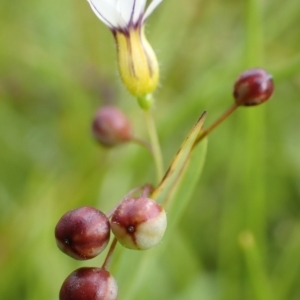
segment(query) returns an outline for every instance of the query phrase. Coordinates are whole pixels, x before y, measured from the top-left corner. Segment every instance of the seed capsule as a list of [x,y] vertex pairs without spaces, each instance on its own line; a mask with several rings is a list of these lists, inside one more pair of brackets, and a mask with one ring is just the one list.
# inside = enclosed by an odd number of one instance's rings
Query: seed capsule
[[112,275],[107,271],[103,269],[99,268],[93,268],[83,267],[85,268],[80,268],[71,273],[65,280],[60,290],[59,297],[60,300],[116,300],[118,292],[118,287],[116,282]]
[[270,98],[273,93],[274,87],[272,76],[263,69],[255,68],[257,69],[251,69],[246,71],[241,74],[235,83],[234,88],[233,94],[235,99],[236,104],[240,106],[252,106],[260,104],[266,101]]
[[103,251],[109,242],[110,234],[110,224],[108,219],[104,213],[92,207],[82,207],[75,209],[68,212],[60,219],[55,229],[56,242],[61,251],[73,258],[79,260],[84,260],[93,258]]
[[133,198],[125,200],[118,206],[111,219],[111,228],[114,234],[120,243],[127,248],[139,250],[144,250],[152,247],[159,243],[163,236],[167,225],[167,219],[165,211],[161,205],[150,199],[145,197],[138,198]]
[[113,106],[104,106],[98,110],[94,119],[92,126],[92,131],[95,138],[99,142],[104,146],[110,147],[122,143],[130,141],[132,134],[131,124],[125,115],[117,108]]

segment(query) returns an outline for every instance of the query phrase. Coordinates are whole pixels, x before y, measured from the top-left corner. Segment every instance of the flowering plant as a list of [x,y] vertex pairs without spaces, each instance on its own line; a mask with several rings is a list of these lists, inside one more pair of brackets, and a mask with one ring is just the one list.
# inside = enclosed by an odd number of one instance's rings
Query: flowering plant
[[[88,0],[93,11],[102,22],[109,27],[113,34],[116,42],[120,75],[125,86],[130,93],[137,98],[139,104],[145,114],[146,123],[149,131],[150,143],[133,136],[130,123],[126,116],[115,107],[109,106],[100,108],[95,117],[92,128],[95,137],[102,146],[112,147],[132,141],[137,142],[147,147],[153,156],[157,172],[157,184],[146,183],[129,191],[111,211],[105,214],[94,207],[85,206],[69,211],[59,220],[55,229],[55,236],[58,247],[66,254],[77,260],[86,260],[94,258],[102,252],[109,243],[111,232],[114,236],[105,259],[101,267],[85,267],[77,269],[66,278],[60,290],[60,300],[82,300],[86,299],[101,300],[116,300],[118,295],[118,283],[108,270],[117,268],[112,262],[117,243],[131,250],[147,250],[159,244],[164,237],[167,226],[172,229],[174,225],[180,206],[193,190],[201,173],[206,152],[207,136],[239,107],[255,106],[263,103],[270,98],[273,92],[273,78],[264,69],[258,68],[249,69],[241,74],[237,79],[233,88],[234,104],[207,129],[203,128],[206,112],[202,113],[200,117],[185,138],[167,170],[164,169],[160,146],[152,113],[153,99],[152,94],[158,86],[159,74],[158,63],[154,52],[144,35],[144,22],[161,1],[153,0],[145,11],[146,0],[131,0],[127,1],[117,0]],[[154,262],[155,255],[145,255],[136,266],[135,273],[132,277],[135,284],[140,280],[140,271]],[[169,213],[167,221],[166,209]],[[177,202],[176,208],[172,203]],[[132,295],[126,295],[131,299]]]

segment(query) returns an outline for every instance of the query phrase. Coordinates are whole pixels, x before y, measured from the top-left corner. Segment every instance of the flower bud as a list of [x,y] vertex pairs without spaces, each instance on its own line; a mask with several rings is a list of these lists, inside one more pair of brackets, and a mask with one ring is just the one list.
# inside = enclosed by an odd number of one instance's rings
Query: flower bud
[[131,94],[137,97],[141,97],[152,93],[157,88],[159,77],[159,70],[156,56],[152,48],[145,37],[143,27],[138,27],[136,28],[131,28],[127,31],[115,31],[114,34],[117,46],[118,54],[119,71],[123,82],[126,87]]
[[127,248],[139,250],[144,250],[152,247],[159,243],[163,236],[167,225],[167,219],[165,211],[161,205],[150,199],[145,197],[141,197],[139,198],[133,198],[125,200],[119,205],[113,214],[111,221],[111,228],[115,236],[122,245]]
[[55,236],[57,245],[61,251],[73,258],[79,260],[85,260],[93,258],[102,252],[108,244],[110,236],[110,224],[108,219],[104,213],[92,207],[81,207],[76,209],[75,209],[68,212],[60,219],[55,229]]
[[93,268],[83,267],[85,268],[80,268],[71,273],[65,280],[60,290],[59,297],[60,300],[116,300],[118,292],[118,287],[116,282],[112,275],[107,271],[103,269],[99,268]]
[[104,106],[98,110],[94,119],[92,126],[92,131],[94,136],[102,145],[107,146],[112,146],[129,141],[131,137],[132,132],[130,123],[126,116],[117,108],[113,106]]
[[235,99],[235,103],[240,106],[252,106],[260,104],[266,101],[270,98],[273,93],[274,87],[272,76],[263,69],[255,68],[257,69],[251,69],[246,71],[241,74],[235,83],[234,88],[233,94]]

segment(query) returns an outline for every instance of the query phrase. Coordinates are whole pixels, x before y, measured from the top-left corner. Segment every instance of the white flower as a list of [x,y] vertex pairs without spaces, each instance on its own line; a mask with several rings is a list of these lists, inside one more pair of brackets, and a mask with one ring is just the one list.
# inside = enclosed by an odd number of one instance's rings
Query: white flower
[[141,27],[144,23],[147,18],[153,11],[163,0],[152,0],[148,6],[146,10],[145,9],[146,4],[147,0],[87,0],[97,17],[106,25],[113,30],[127,30],[132,27]]
[[159,79],[159,69],[157,60],[154,52],[151,46],[148,42],[144,34],[144,24],[147,18],[163,0],[152,0],[150,4],[146,7],[147,0],[87,0],[97,17],[112,30],[116,42],[118,53],[118,62],[120,74],[123,82],[129,92],[138,98],[141,106],[145,109],[149,109],[152,102],[144,99],[151,99],[150,94],[157,88]]

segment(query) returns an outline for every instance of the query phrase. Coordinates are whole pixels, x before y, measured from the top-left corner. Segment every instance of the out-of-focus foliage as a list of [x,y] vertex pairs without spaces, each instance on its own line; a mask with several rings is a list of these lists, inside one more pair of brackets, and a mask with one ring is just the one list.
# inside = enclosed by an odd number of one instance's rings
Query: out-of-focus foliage
[[[298,0],[255,0],[237,1],[165,0],[147,21],[146,34],[158,56],[161,72],[161,85],[155,96],[157,100],[155,114],[165,160],[168,164],[190,128],[204,110],[208,111],[206,126],[212,123],[232,102],[231,92],[234,80],[245,68],[258,66],[266,68],[274,77],[276,90],[273,99],[260,107],[241,108],[215,132],[210,136],[206,162],[199,184],[165,250],[148,273],[144,282],[130,282],[135,266],[120,271],[116,279],[120,285],[120,300],[153,299],[230,300],[234,299],[283,300],[300,298],[298,279],[300,275],[300,80],[300,4]],[[67,210],[83,205],[93,205],[107,213],[131,188],[154,180],[154,165],[147,151],[135,145],[126,145],[109,150],[102,148],[95,143],[90,132],[91,121],[96,110],[102,104],[112,103],[121,107],[132,120],[136,136],[147,137],[143,116],[135,100],[127,93],[118,76],[114,41],[110,32],[93,14],[85,0],[47,1],[41,0],[15,1],[1,0],[0,11],[0,300],[47,300],[58,299],[58,291],[65,277],[79,266],[101,266],[104,256],[85,262],[76,262],[61,253],[56,246],[53,232],[57,221]],[[127,252],[123,257],[142,256],[144,252]],[[129,295],[132,288],[135,292],[131,299],[125,299],[122,295]]]

